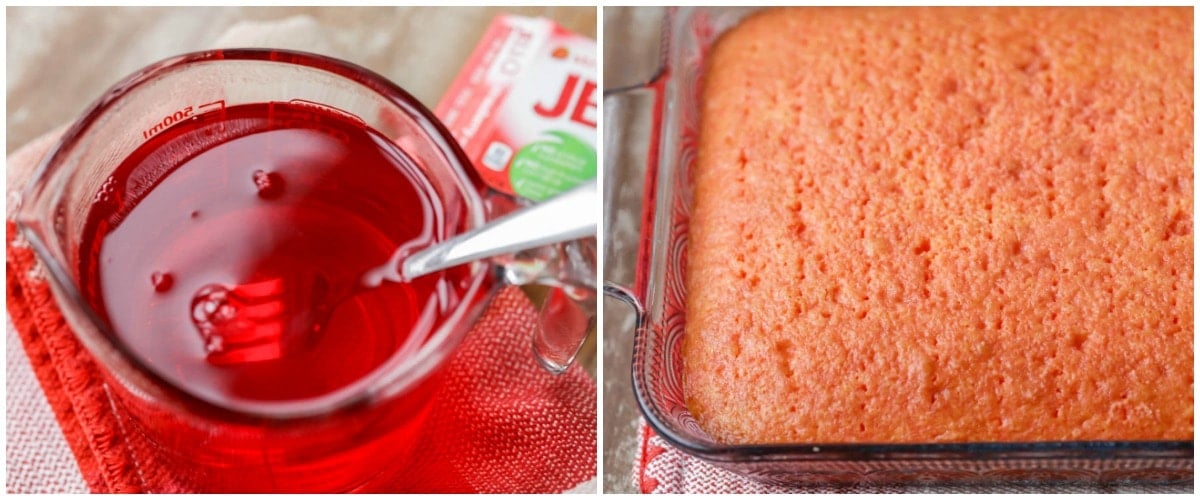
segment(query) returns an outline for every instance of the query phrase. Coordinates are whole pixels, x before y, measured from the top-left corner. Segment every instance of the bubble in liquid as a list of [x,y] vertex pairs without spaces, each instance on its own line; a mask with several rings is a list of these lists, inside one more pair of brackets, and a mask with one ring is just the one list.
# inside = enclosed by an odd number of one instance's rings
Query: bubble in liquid
[[151,274],[151,282],[156,292],[162,293],[167,291],[173,286],[173,276],[169,273],[155,272]]
[[55,212],[54,220],[54,224],[55,230],[61,233],[65,230],[65,216],[66,210],[65,205],[60,204]]
[[194,297],[192,304],[192,318],[193,322],[201,334],[205,343],[206,351],[211,352],[223,350],[223,344],[220,332],[237,316],[237,307],[229,302],[229,290],[221,285],[209,285],[200,289]]
[[99,191],[95,194],[94,202],[99,203],[112,201],[114,195],[116,190],[116,178],[110,175],[101,186]]
[[283,191],[284,185],[282,176],[275,172],[268,172],[264,170],[256,170],[253,174],[253,179],[260,198],[267,199],[277,198]]
[[282,322],[283,306],[277,296],[281,288],[278,279],[233,287],[217,284],[211,284],[201,288],[192,299],[192,320],[203,342],[208,361],[215,364],[229,364],[273,360],[282,356],[284,326]]

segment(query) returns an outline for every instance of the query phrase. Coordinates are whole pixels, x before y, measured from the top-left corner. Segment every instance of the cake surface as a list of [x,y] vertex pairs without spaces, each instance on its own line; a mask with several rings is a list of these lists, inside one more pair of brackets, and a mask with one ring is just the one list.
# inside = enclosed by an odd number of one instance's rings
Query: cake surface
[[1039,441],[1076,440],[1191,440],[1193,436],[1193,34],[1191,9],[850,9],[774,9],[750,16],[714,43],[705,75],[687,264],[687,313],[683,352],[685,397],[700,426],[722,443]]

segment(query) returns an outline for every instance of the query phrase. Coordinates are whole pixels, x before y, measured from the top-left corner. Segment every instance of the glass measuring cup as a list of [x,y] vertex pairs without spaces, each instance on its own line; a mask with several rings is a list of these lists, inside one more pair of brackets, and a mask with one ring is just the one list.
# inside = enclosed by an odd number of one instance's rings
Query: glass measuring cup
[[271,50],[222,50],[183,55],[148,66],[109,89],[64,136],[48,156],[23,196],[15,220],[46,268],[51,287],[66,320],[100,365],[114,406],[128,438],[159,450],[178,481],[149,488],[219,491],[367,491],[392,486],[408,464],[443,363],[502,283],[549,285],[533,347],[543,365],[561,371],[570,363],[594,315],[594,243],[583,241],[467,265],[464,290],[460,301],[413,355],[392,358],[367,375],[332,393],[300,401],[276,401],[238,404],[212,400],[177,387],[133,354],[80,292],[80,246],[90,205],[112,171],[146,140],[195,115],[245,104],[280,102],[299,103],[349,115],[396,142],[412,158],[445,205],[446,226],[468,230],[503,212],[512,202],[485,190],[459,148],[433,115],[408,94],[380,76],[354,65],[317,55]]

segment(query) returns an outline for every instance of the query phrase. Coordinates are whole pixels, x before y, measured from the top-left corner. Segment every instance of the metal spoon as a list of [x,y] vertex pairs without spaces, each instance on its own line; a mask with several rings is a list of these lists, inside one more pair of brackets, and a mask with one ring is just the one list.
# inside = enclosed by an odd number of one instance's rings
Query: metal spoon
[[597,228],[598,189],[596,180],[591,180],[538,204],[522,209],[490,222],[473,230],[429,247],[404,258],[402,263],[392,262],[367,274],[364,281],[371,287],[386,278],[408,281],[427,274],[468,262],[595,235]]

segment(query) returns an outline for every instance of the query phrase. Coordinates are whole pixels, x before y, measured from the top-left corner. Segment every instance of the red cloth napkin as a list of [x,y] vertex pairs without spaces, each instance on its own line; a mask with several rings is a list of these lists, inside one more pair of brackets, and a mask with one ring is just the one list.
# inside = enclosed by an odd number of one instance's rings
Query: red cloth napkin
[[[434,397],[434,408],[418,468],[406,474],[407,484],[396,484],[397,491],[449,492],[564,492],[596,476],[596,383],[577,365],[557,377],[539,368],[530,349],[536,310],[519,289],[507,288],[498,295],[449,361],[443,386]],[[12,322],[89,488],[96,493],[181,491],[170,470],[164,470],[153,450],[127,439],[109,403],[105,385],[90,354],[81,345],[63,319],[36,258],[11,221],[6,222],[7,305]],[[39,153],[19,152],[9,159],[9,181],[23,178],[22,170],[34,167],[28,158],[40,158],[49,142],[42,139]]]
[[644,421],[639,423],[639,445],[634,470],[634,482],[641,493],[721,493],[726,494],[749,493],[783,493],[804,491],[768,485],[747,479],[721,468],[711,465],[675,449],[659,436]]

